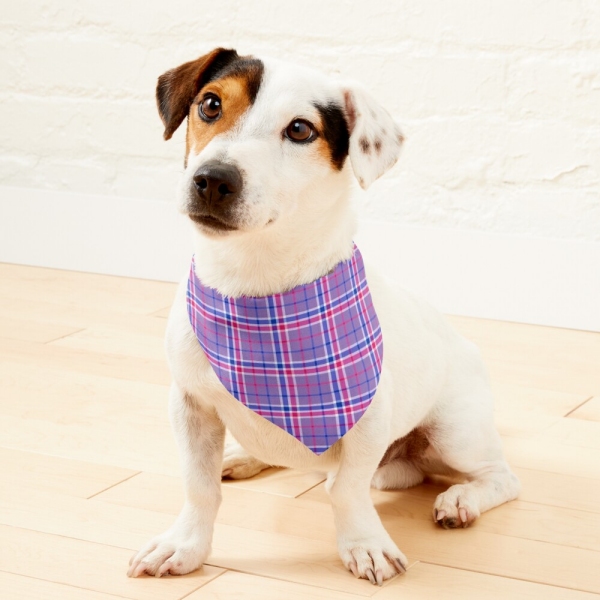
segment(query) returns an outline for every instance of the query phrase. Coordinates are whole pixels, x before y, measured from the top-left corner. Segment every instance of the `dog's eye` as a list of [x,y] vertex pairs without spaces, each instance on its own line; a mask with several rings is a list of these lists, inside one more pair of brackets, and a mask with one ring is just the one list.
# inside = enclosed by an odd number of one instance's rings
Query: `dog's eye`
[[295,119],[286,127],[284,134],[289,140],[296,142],[307,142],[312,140],[315,136],[315,130],[310,122],[300,119]]
[[206,121],[216,121],[221,115],[222,111],[222,107],[220,98],[213,94],[208,94],[202,101],[199,106],[199,116]]

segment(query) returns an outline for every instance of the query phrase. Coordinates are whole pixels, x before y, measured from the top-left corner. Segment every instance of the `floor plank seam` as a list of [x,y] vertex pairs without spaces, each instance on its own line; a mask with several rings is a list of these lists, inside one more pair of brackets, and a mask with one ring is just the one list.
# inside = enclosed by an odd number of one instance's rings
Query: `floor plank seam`
[[131,596],[123,596],[120,594],[112,592],[100,592],[97,590],[92,588],[88,588],[50,579],[46,579],[39,577],[31,575],[24,575],[20,573],[17,573],[3,569],[0,569],[0,572],[5,573],[16,576],[26,579],[32,579],[37,581],[41,581],[47,583],[51,583],[63,586],[95,593],[103,593],[116,598],[122,598],[126,600],[132,600]]
[[301,497],[305,494],[309,492],[320,485],[325,481],[326,481],[326,477],[325,476],[322,480],[296,495],[297,496],[293,496],[294,499],[297,499]]
[[131,546],[116,545],[109,543],[90,540],[90,539],[57,533],[54,533],[21,525],[14,525],[7,523],[0,523],[4,527],[8,527],[15,530],[19,530],[36,533],[41,535],[55,537],[93,545],[116,549],[117,550],[126,550],[130,552],[136,552],[139,548]]
[[516,462],[513,460],[510,464],[515,468],[523,471],[527,471],[535,473],[539,473],[555,475],[562,477],[572,477],[578,479],[583,479],[587,480],[598,481],[598,476],[591,476],[576,474],[565,474],[564,472],[548,471],[538,468],[524,467],[514,464]]
[[229,569],[225,569],[221,567],[217,567],[223,570],[219,573],[213,578],[187,593],[183,596],[182,596],[177,600],[183,600],[200,589],[213,582],[222,576],[229,571]]
[[86,498],[88,500],[94,498],[103,493],[141,474],[144,471],[138,471],[119,481],[91,495]]
[[81,328],[64,335],[58,337],[41,343],[44,345],[46,345],[71,336],[82,332],[86,330],[88,328]]
[[590,396],[590,397],[586,399],[578,405],[572,409],[564,415],[563,414],[563,418],[567,417],[583,406],[591,400],[592,400],[594,396]]
[[476,573],[488,576],[499,577],[506,579],[520,581],[524,581],[529,583],[567,590],[579,591],[590,594],[598,595],[597,592],[587,589],[579,587],[571,587],[554,583],[550,583],[546,581],[540,581],[523,577],[512,576],[471,568],[462,568],[428,560],[422,560],[421,563],[462,571]]
[[[367,598],[371,598],[377,593],[365,594],[360,591],[354,592],[349,592],[332,587],[326,587],[307,582],[300,582],[296,580],[253,572],[229,567],[224,567],[207,562],[205,565],[228,570],[228,571],[270,580],[301,585],[308,587],[339,593],[345,593],[350,595],[361,596]],[[348,571],[349,578],[354,576]]]

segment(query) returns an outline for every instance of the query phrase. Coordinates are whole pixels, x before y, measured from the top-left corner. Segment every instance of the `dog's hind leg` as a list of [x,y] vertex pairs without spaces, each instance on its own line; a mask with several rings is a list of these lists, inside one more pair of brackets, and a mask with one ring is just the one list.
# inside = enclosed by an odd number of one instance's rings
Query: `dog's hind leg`
[[404,437],[396,440],[389,446],[374,475],[371,482],[372,487],[380,490],[403,489],[417,485],[423,481],[424,473],[420,466],[421,460],[429,446],[429,442],[423,429],[417,428]]
[[417,485],[423,481],[424,475],[422,471],[413,463],[404,459],[396,459],[379,467],[373,477],[371,483],[371,487],[381,490],[396,490],[405,489]]
[[[500,436],[493,425],[491,392],[485,390],[480,390],[475,396],[459,401],[456,410],[448,412],[444,415],[443,422],[438,423],[431,432],[430,441],[439,454],[443,462],[451,468],[465,475],[468,482],[451,486],[448,490],[438,495],[433,508],[433,520],[444,528],[467,527],[483,512],[516,498],[520,490],[520,484],[517,478],[511,471],[504,457]],[[483,406],[489,406],[489,410],[479,410]],[[481,396],[485,393],[489,398]]]
[[271,466],[248,454],[244,448],[236,441],[226,443],[223,457],[222,472],[222,477],[233,479],[244,479],[252,477]]

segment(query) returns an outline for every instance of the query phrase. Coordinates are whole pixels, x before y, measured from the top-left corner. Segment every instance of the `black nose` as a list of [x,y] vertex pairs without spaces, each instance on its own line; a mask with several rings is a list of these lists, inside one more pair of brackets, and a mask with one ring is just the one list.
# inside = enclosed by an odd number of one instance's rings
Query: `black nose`
[[241,191],[243,183],[241,173],[235,166],[215,161],[209,161],[201,166],[195,173],[193,179],[193,183],[197,194],[207,205],[216,208],[220,208],[220,205],[229,205],[237,199]]

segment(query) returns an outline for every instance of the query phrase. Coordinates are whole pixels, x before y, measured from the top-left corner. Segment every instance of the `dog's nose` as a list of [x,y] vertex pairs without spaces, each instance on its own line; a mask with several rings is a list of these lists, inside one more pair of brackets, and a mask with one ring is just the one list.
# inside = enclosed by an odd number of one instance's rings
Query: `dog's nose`
[[194,174],[193,181],[195,189],[199,197],[205,201],[207,205],[229,204],[236,200],[241,191],[243,183],[241,173],[235,166],[215,161],[209,161],[201,166]]

